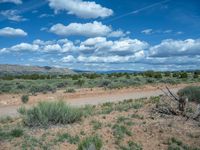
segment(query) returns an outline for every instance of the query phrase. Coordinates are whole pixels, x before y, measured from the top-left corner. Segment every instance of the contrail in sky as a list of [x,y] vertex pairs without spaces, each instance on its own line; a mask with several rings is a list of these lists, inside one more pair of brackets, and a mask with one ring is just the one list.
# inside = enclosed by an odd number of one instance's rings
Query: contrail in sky
[[167,3],[168,2],[172,0],[163,0],[165,1],[158,2],[147,6],[136,10],[130,12],[116,17],[106,22],[111,22],[122,18],[133,14],[136,14],[142,11],[146,10],[150,8],[152,8],[161,4]]

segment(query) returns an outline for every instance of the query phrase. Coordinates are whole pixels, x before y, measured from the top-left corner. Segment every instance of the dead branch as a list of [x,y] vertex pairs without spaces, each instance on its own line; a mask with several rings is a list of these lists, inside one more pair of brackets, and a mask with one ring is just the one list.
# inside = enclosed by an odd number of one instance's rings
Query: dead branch
[[179,101],[179,99],[171,92],[167,86],[166,87],[166,88],[170,94],[174,99],[174,100]]
[[169,94],[163,90],[164,89],[159,88],[164,94],[172,100],[174,100],[171,96],[167,95]]

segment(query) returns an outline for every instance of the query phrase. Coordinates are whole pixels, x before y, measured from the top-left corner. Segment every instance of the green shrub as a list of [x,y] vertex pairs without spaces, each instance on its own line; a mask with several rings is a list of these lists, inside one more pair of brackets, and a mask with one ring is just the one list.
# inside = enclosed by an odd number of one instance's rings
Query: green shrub
[[90,116],[95,114],[95,106],[89,105],[85,105],[82,109],[82,115],[85,117]]
[[62,142],[66,141],[70,143],[71,144],[77,144],[80,140],[78,136],[74,136],[74,137],[67,133],[62,133],[64,134],[58,134],[58,139],[57,140],[58,142]]
[[29,95],[22,95],[21,100],[23,103],[27,103],[29,100]]
[[117,111],[121,111],[119,112],[123,111],[127,111],[131,109],[139,109],[144,106],[143,105],[143,104],[139,102],[127,102],[126,100],[122,102],[120,102],[115,106],[115,110]]
[[0,129],[0,141],[3,140],[5,140],[19,137],[23,136],[24,132],[22,129],[16,128],[14,129],[13,129],[9,131],[2,131],[4,130]]
[[20,113],[21,115],[25,115],[26,111],[26,108],[23,106],[21,107],[17,110],[19,114]]
[[160,96],[152,96],[151,95],[150,100],[152,103],[156,103],[156,104],[160,102]]
[[65,93],[75,93],[76,92],[75,89],[71,88],[67,89],[66,89]]
[[123,139],[125,135],[131,136],[132,135],[131,131],[129,131],[127,127],[123,125],[120,125],[116,124],[112,127],[114,136],[118,139],[116,140],[120,140]]
[[82,116],[82,112],[80,108],[75,108],[70,106],[66,104],[62,101],[58,101],[60,102],[41,102],[36,106],[26,111],[27,112],[23,114],[23,120],[25,124],[26,125],[30,127],[48,127],[49,125],[64,124],[73,123],[80,120]]
[[78,146],[78,150],[99,150],[101,149],[103,144],[102,141],[102,140],[99,136],[95,135],[96,136],[91,136],[84,139]]
[[92,120],[91,123],[92,125],[94,130],[100,129],[102,127],[102,123],[98,121],[94,120]]
[[141,116],[137,114],[133,114],[132,113],[131,118],[140,119],[144,119],[144,116]]
[[122,116],[118,116],[117,119],[117,123],[123,123],[127,120],[129,120],[129,118]]
[[179,78],[188,78],[188,76],[187,72],[181,72]]
[[35,85],[31,87],[29,91],[29,92],[33,94],[40,93],[40,92],[43,93],[51,92],[55,92],[55,88],[54,88],[49,85],[36,85],[38,86]]
[[200,150],[200,148],[196,148],[183,143],[183,142],[178,139],[173,137],[174,138],[169,139],[168,144],[168,150]]
[[23,130],[21,129],[13,129],[12,131],[11,129],[10,135],[13,137],[21,137],[23,134]]
[[186,87],[178,91],[178,95],[180,96],[184,96],[188,97],[189,101],[194,101],[200,103],[200,86],[189,86],[187,87]]
[[0,119],[0,123],[7,123],[13,121],[13,119],[9,116],[5,116],[7,117],[1,117]]

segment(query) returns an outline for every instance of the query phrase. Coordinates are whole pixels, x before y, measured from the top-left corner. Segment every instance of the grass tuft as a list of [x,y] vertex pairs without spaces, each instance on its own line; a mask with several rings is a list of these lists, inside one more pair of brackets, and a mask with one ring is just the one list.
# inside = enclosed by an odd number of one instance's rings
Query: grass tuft
[[75,108],[66,104],[62,101],[58,101],[60,102],[41,102],[36,106],[28,110],[26,110],[24,111],[26,112],[22,113],[24,124],[30,127],[47,127],[51,125],[64,124],[68,124],[73,123],[80,120],[82,116],[82,110],[79,108]]
[[200,86],[189,86],[187,87],[186,87],[178,91],[178,95],[180,96],[184,96],[188,97],[188,100],[191,101],[197,102],[200,103],[200,93],[199,95],[200,91]]
[[91,136],[86,138],[82,141],[80,142],[78,146],[78,150],[99,150],[101,149],[103,144],[102,140],[99,136],[95,135],[96,136]]

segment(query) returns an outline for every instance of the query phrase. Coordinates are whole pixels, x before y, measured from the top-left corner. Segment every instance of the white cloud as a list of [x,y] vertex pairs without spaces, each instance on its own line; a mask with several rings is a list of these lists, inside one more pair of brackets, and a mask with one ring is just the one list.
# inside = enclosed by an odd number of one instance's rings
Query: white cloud
[[103,7],[99,4],[97,4],[93,1],[89,1],[75,0],[48,0],[49,2],[49,6],[55,10],[55,12],[60,11],[67,11],[69,15],[70,14],[75,15],[82,18],[97,18],[99,17],[104,18],[112,15],[113,13],[114,12],[110,9]]
[[27,36],[27,33],[21,29],[15,29],[10,27],[7,27],[0,29],[0,36]]
[[15,45],[8,49],[6,50],[13,51],[38,51],[39,50],[39,46],[34,44],[25,43],[22,43]]
[[143,41],[141,41],[137,39],[132,39],[128,38],[126,39],[122,39],[118,41],[114,41],[112,48],[111,46],[111,51],[117,51],[115,52],[119,51],[117,52],[122,51],[126,51],[135,52],[146,49],[147,47],[148,49],[148,43]]
[[132,54],[139,51],[147,49],[149,46],[147,42],[141,41],[137,39],[132,39],[128,38],[117,40],[111,41],[113,40],[108,40],[104,37],[98,37],[94,38],[90,38],[82,42],[81,43],[80,45],[86,49],[83,50],[87,50],[87,47],[90,51],[92,50],[99,54],[108,53],[114,53],[119,55],[123,55]]
[[71,35],[79,35],[89,37],[101,36],[105,36],[109,34],[112,30],[111,27],[104,25],[100,22],[95,21],[92,23],[87,23],[83,24],[79,23],[72,23],[66,26],[65,26],[61,24],[57,24],[51,27],[50,31],[58,35],[68,36]]
[[114,31],[109,34],[108,37],[123,37],[127,35],[123,32],[124,31],[119,30],[115,31]]
[[[126,63],[135,62],[136,60],[141,58],[141,56],[140,56],[136,54],[137,55],[133,54],[135,55],[123,56],[114,55],[108,56],[91,56],[87,57],[85,56],[81,56],[81,55],[77,57],[77,62],[88,63]],[[139,52],[142,53],[144,52]]]
[[4,10],[6,11],[1,11],[0,14],[5,17],[9,20],[19,22],[27,20],[28,19],[26,19],[19,15],[19,11],[17,10]]
[[166,39],[168,40],[164,40],[159,44],[151,47],[150,50],[149,55],[155,57],[169,57],[176,56],[193,55],[200,55],[200,39],[192,39],[180,40]]
[[[102,64],[111,69],[115,68],[118,69],[121,67],[129,68],[134,67],[137,71],[137,68],[141,68],[145,69],[150,67],[150,68],[158,70],[160,69],[167,70],[186,69],[197,68],[200,64],[200,39],[173,40],[171,39],[164,40],[159,44],[150,46],[147,42],[136,39],[126,38],[122,38],[118,40],[109,40],[105,37],[97,37],[93,38],[89,38],[84,41],[76,42],[71,41],[67,39],[54,40],[50,41],[35,40],[31,43],[22,43],[6,48],[0,49],[1,56],[5,53],[9,52],[14,55],[17,53],[22,55],[26,52],[32,52],[33,56],[36,54],[35,56],[37,60],[33,59],[33,62],[38,60],[42,63],[48,62],[57,65],[71,65],[71,67],[84,67],[87,63],[88,67],[93,66],[89,64],[97,64],[101,68]],[[50,60],[50,58],[55,58],[55,60]]]
[[74,58],[74,56],[70,55],[67,56],[62,58],[61,61],[66,63],[73,62],[77,59]]
[[5,48],[0,49],[0,53],[6,53],[16,51],[32,51],[44,53],[49,53],[53,52],[62,53],[72,51],[76,49],[76,48],[72,41],[66,40],[68,39],[63,39],[56,41],[43,41],[39,39],[35,40],[31,43],[22,43],[15,45],[11,47]]
[[45,45],[43,48],[44,51],[46,52],[57,51],[61,51],[62,49],[60,45],[58,44],[53,44],[49,45]]
[[146,34],[148,35],[153,33],[153,30],[151,29],[146,29],[140,32]]
[[7,3],[5,2],[17,4],[22,4],[22,0],[1,0],[0,3]]

